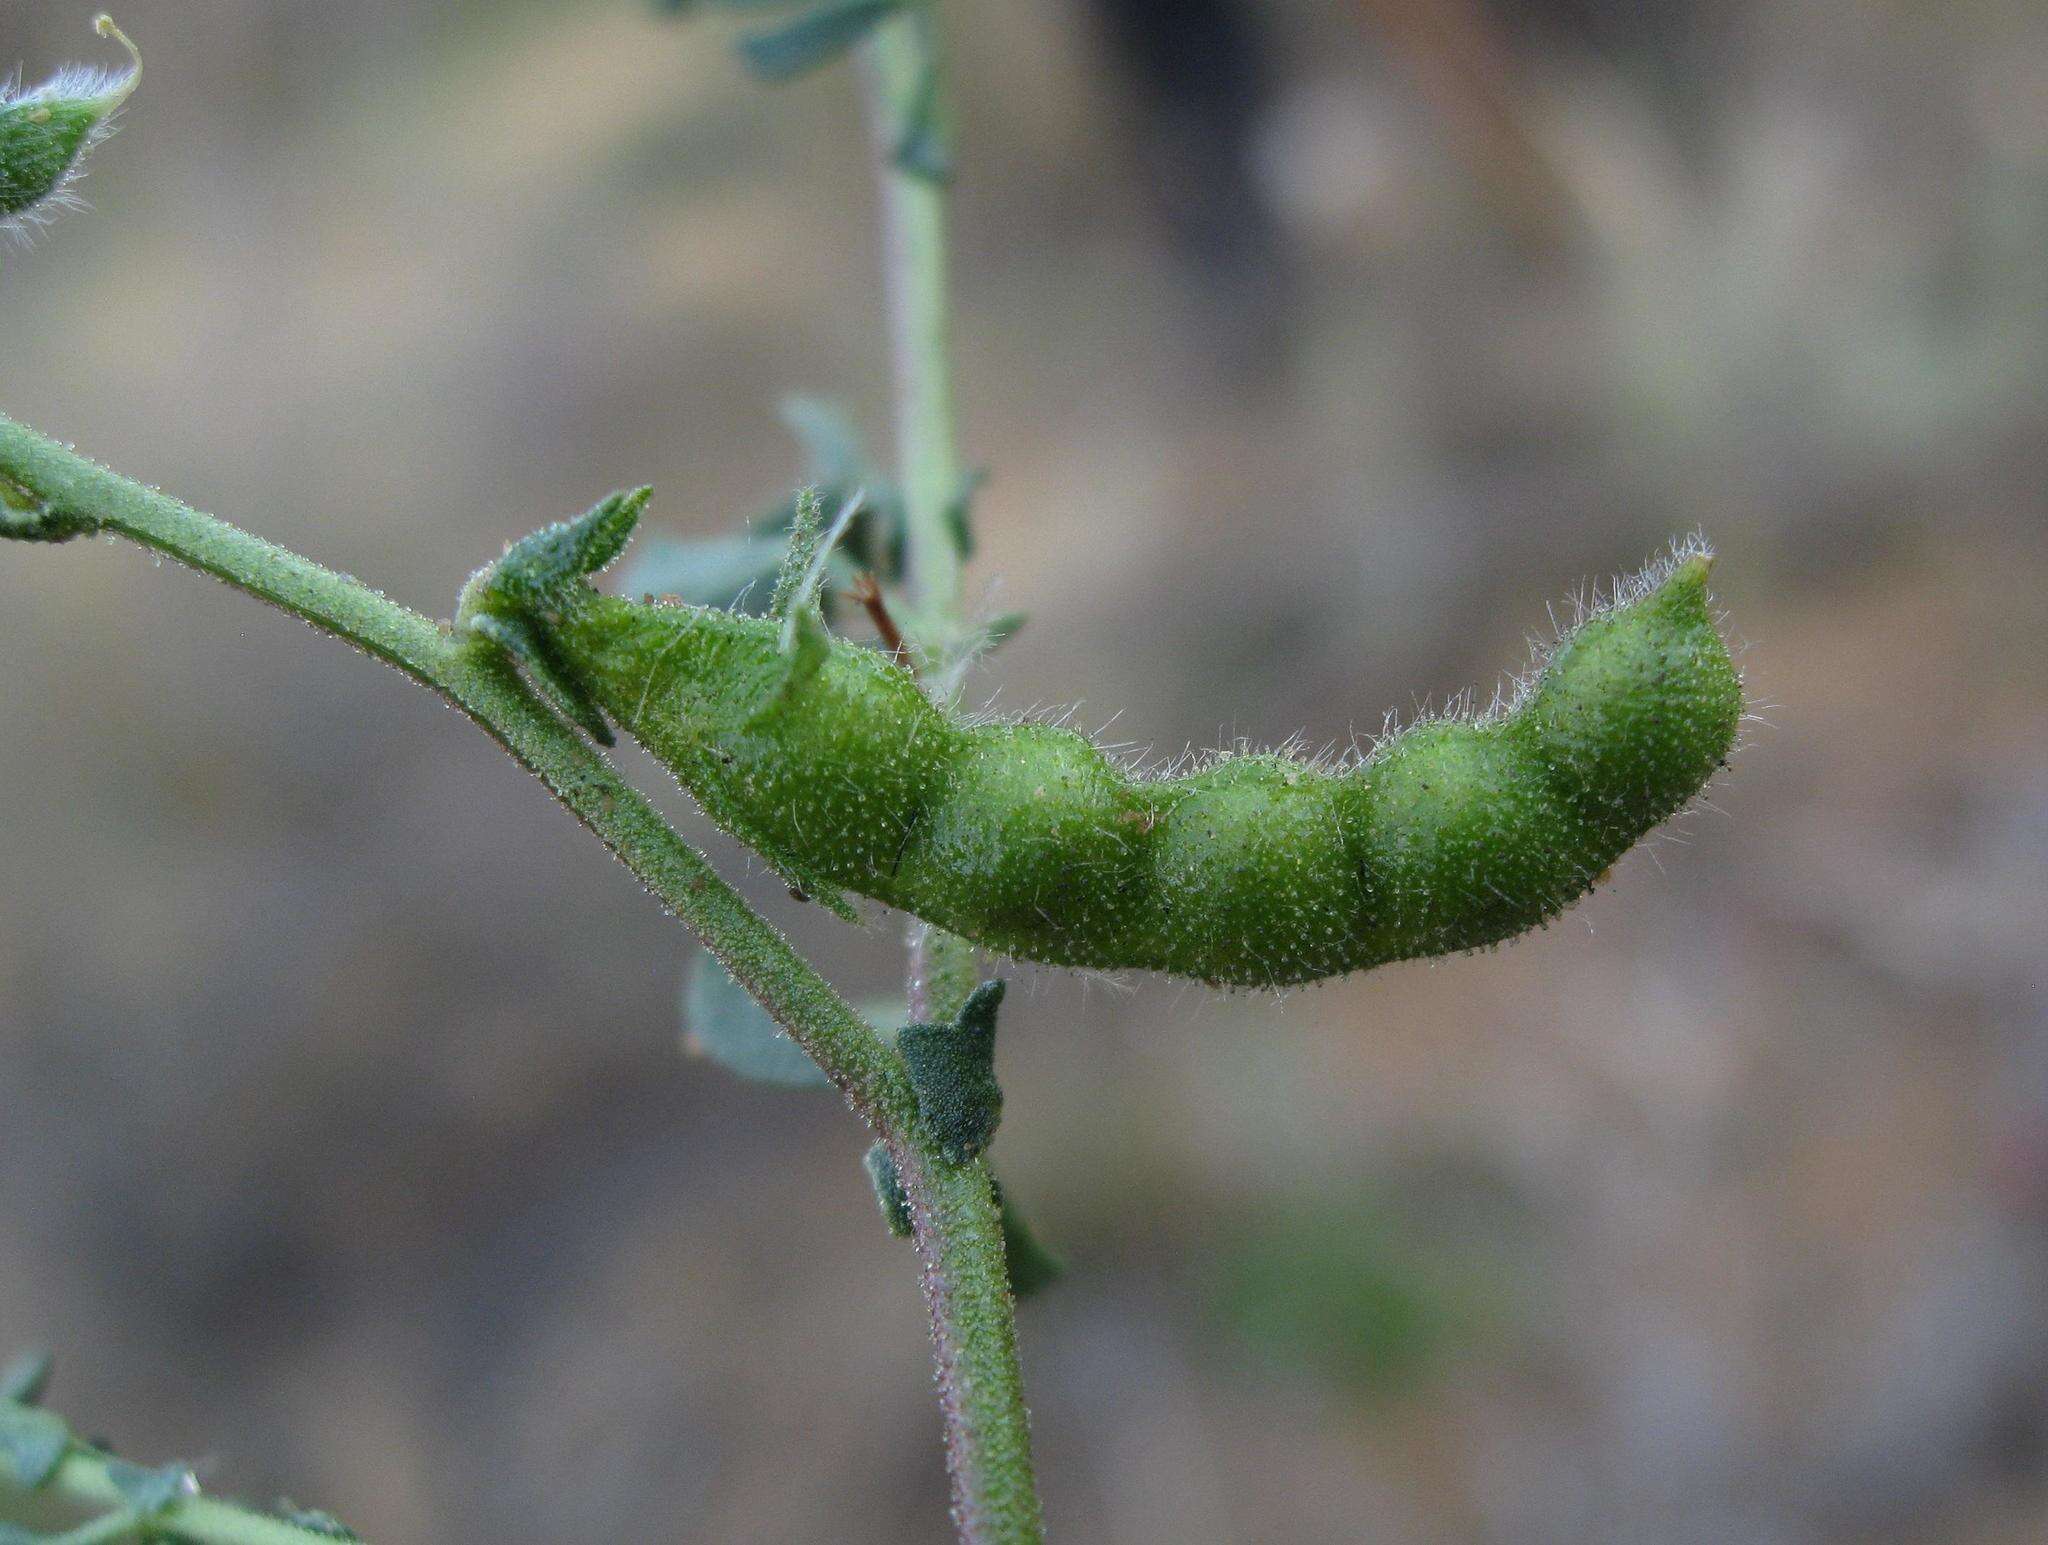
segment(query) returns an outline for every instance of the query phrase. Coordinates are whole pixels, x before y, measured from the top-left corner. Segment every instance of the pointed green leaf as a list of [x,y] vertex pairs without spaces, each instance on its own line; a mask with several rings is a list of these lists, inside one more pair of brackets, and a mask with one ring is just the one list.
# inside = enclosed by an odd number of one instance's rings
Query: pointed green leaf
[[0,1400],[27,1406],[37,1406],[47,1388],[53,1367],[51,1354],[45,1350],[37,1349],[21,1354],[12,1360],[0,1374]]
[[714,958],[704,953],[693,964],[682,998],[684,1048],[749,1080],[788,1087],[830,1088],[825,1075]]
[[64,1458],[72,1441],[69,1429],[61,1419],[51,1413],[19,1405],[0,1405],[0,1461],[4,1461],[18,1486],[31,1491],[42,1486],[50,1479]]
[[739,46],[742,59],[757,76],[771,82],[789,81],[835,60],[861,41],[874,27],[898,8],[898,0],[834,0],[785,25],[742,38]]
[[991,1177],[999,1209],[1009,1275],[1013,1292],[1018,1299],[1031,1297],[1049,1287],[1065,1273],[1065,1262],[1038,1239],[1004,1188]]
[[862,437],[840,405],[827,399],[794,393],[780,403],[780,415],[806,455],[808,480],[827,488],[865,482],[873,471]]
[[798,595],[822,536],[823,524],[823,501],[819,490],[813,486],[799,491],[787,543],[778,571],[768,609],[769,616],[787,618],[800,606]]
[[749,615],[766,615],[773,585],[787,547],[786,539],[747,535],[686,541],[669,538],[649,542],[622,577],[621,590],[629,596],[672,597],[688,604],[740,611]]
[[516,542],[487,571],[489,588],[502,596],[518,600],[533,609],[555,603],[564,589],[601,571],[624,550],[652,495],[650,487],[614,492],[580,516],[551,524]]
[[989,476],[986,470],[977,468],[963,474],[946,511],[960,555],[964,558],[972,557],[975,551],[975,541],[971,521],[971,511],[973,499]]
[[782,619],[781,647],[784,653],[794,655],[807,646],[828,646],[819,597],[833,554],[866,505],[865,491],[856,490],[843,501],[831,525],[820,531],[816,523],[820,503],[815,489],[806,491],[809,500],[799,498],[799,510],[770,604],[770,615]]
[[139,1465],[111,1456],[106,1462],[107,1477],[129,1507],[145,1517],[153,1517],[198,1492],[196,1477],[188,1466],[176,1463],[152,1467]]
[[895,1160],[885,1143],[877,1141],[867,1151],[863,1160],[890,1235],[907,1239],[913,1231],[913,1222],[909,1199],[902,1185]]

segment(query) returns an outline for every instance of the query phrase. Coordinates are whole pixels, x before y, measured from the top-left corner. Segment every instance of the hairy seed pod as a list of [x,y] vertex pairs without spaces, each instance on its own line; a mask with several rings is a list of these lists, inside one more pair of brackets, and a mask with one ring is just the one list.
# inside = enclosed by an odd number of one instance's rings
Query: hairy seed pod
[[1228,754],[1178,777],[1137,774],[1070,730],[1043,723],[968,723],[932,704],[911,674],[878,652],[829,637],[803,594],[780,619],[608,598],[583,581],[621,550],[646,496],[643,490],[518,543],[467,587],[458,624],[512,651],[580,723],[609,717],[665,763],[712,818],[821,900],[840,888],[880,900],[1004,954],[1071,967],[1155,970],[1221,984],[1276,986],[1497,943],[1544,922],[1582,896],[1628,847],[1695,797],[1732,749],[1742,709],[1741,685],[1709,605],[1705,548],[1684,546],[1569,629],[1516,691],[1485,714],[1416,723],[1346,763],[1322,766],[1280,754]]
[[117,74],[77,66],[63,70],[42,85],[25,92],[0,84],[0,228],[19,236],[60,209],[78,204],[73,190],[86,152],[112,131],[112,119],[138,83],[142,62],[133,44],[105,14],[96,18],[95,27],[101,36],[118,40],[134,61],[128,70]]

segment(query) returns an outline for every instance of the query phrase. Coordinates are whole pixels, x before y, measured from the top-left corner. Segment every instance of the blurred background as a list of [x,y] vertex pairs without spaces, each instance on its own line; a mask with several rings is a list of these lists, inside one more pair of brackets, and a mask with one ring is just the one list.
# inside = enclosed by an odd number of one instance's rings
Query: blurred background
[[[2037,1542],[2048,1521],[2048,10],[2021,0],[1208,0],[947,0],[959,75],[958,338],[966,451],[983,466],[976,600],[1032,619],[968,690],[999,707],[1066,706],[1140,749],[1359,733],[1519,665],[1554,603],[1701,527],[1763,722],[1711,797],[1559,925],[1489,956],[1393,968],[1281,998],[1019,968],[1004,1022],[1002,1174],[1071,1270],[1021,1318],[1053,1533],[1085,1542]],[[865,1136],[831,1098],[746,1085],[679,1052],[677,994],[694,946],[494,747],[421,691],[284,618],[124,548],[0,552],[0,1342],[57,1349],[60,1409],[139,1458],[193,1458],[216,1488],[328,1506],[375,1541],[920,1541],[948,1539],[922,1304],[859,1168]],[[650,531],[718,535],[785,496],[804,469],[776,407],[793,390],[836,398],[884,445],[888,395],[869,176],[852,71],[765,90],[734,64],[729,20],[672,21],[635,0],[123,0],[147,77],[74,215],[0,273],[0,405],[95,456],[439,613],[498,545],[630,481],[658,485]],[[851,930],[793,904],[638,759],[630,766],[855,996],[897,983],[901,920]],[[0,62],[118,61],[81,5],[0,0]]]

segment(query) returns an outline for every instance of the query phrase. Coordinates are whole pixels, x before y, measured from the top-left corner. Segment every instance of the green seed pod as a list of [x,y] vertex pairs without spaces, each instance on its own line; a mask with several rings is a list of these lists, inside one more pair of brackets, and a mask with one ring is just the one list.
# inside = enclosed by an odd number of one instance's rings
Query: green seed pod
[[93,23],[99,35],[117,40],[131,54],[131,68],[118,74],[85,67],[68,67],[37,88],[25,91],[0,83],[0,227],[19,237],[60,210],[80,204],[74,190],[85,154],[112,131],[112,119],[138,83],[142,64],[136,47],[104,13]]
[[1146,776],[1118,763],[1078,733],[1043,723],[968,723],[932,704],[913,675],[876,651],[828,637],[801,586],[780,617],[750,618],[705,608],[638,604],[600,594],[583,581],[623,546],[644,496],[633,494],[523,541],[466,587],[458,625],[515,651],[578,723],[617,722],[669,767],[712,818],[821,900],[841,888],[888,903],[1000,953],[1072,967],[1155,970],[1221,984],[1276,986],[1497,943],[1548,920],[1587,892],[1628,847],[1695,797],[1731,751],[1742,711],[1741,685],[1710,608],[1706,549],[1685,545],[1570,628],[1516,691],[1482,714],[1421,722],[1342,762],[1309,762],[1278,754],[1228,754],[1181,776]]

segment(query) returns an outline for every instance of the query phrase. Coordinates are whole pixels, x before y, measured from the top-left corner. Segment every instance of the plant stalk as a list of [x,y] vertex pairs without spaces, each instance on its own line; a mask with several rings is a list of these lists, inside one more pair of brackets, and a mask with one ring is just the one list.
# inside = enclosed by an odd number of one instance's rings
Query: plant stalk
[[949,247],[945,184],[932,175],[905,167],[898,157],[922,104],[931,107],[940,68],[935,5],[916,2],[878,26],[865,49],[869,107],[878,165],[883,234],[883,260],[894,386],[898,474],[905,504],[908,582],[913,616],[930,645],[944,647],[960,626],[963,559],[951,514],[963,488],[956,441],[950,344]]
[[332,1537],[215,1497],[199,1495],[183,1498],[162,1514],[145,1519],[134,1513],[113,1477],[112,1457],[83,1445],[74,1445],[45,1484],[31,1494],[0,1476],[0,1499],[34,1505],[62,1504],[79,1509],[104,1509],[100,1516],[52,1538],[61,1545],[91,1545],[142,1538],[192,1545],[321,1545]]
[[[942,179],[899,154],[923,116],[935,119],[943,109],[936,0],[918,0],[879,26],[865,47],[866,80],[879,177],[900,485],[905,499],[907,568],[914,631],[927,649],[943,654],[962,632],[962,534],[954,513],[964,491],[957,448],[949,335],[947,188]],[[985,1164],[951,1165],[922,1134],[890,1143],[909,1206],[930,1318],[956,1529],[966,1545],[1035,1545],[1044,1538],[1017,1347],[1015,1313],[998,1207]],[[934,1021],[954,1013],[975,977],[973,946],[922,924],[912,930],[908,970],[912,1017]]]
[[442,695],[486,731],[581,821],[689,928],[843,1091],[856,1112],[887,1137],[909,1132],[917,1123],[915,1098],[899,1058],[770,924],[763,920],[600,754],[534,696],[499,650],[396,603],[367,586],[131,481],[0,414],[0,492],[8,492],[14,523],[33,518],[54,531],[110,531],[212,576],[336,635]]
[[1018,1354],[1014,1308],[1001,1221],[987,1165],[979,1159],[963,1165],[951,1164],[925,1143],[893,1141],[890,1146],[910,1209],[923,1290],[933,1329],[935,1373],[943,1419],[955,1525],[960,1539],[970,1545],[1036,1545],[1044,1539]]

